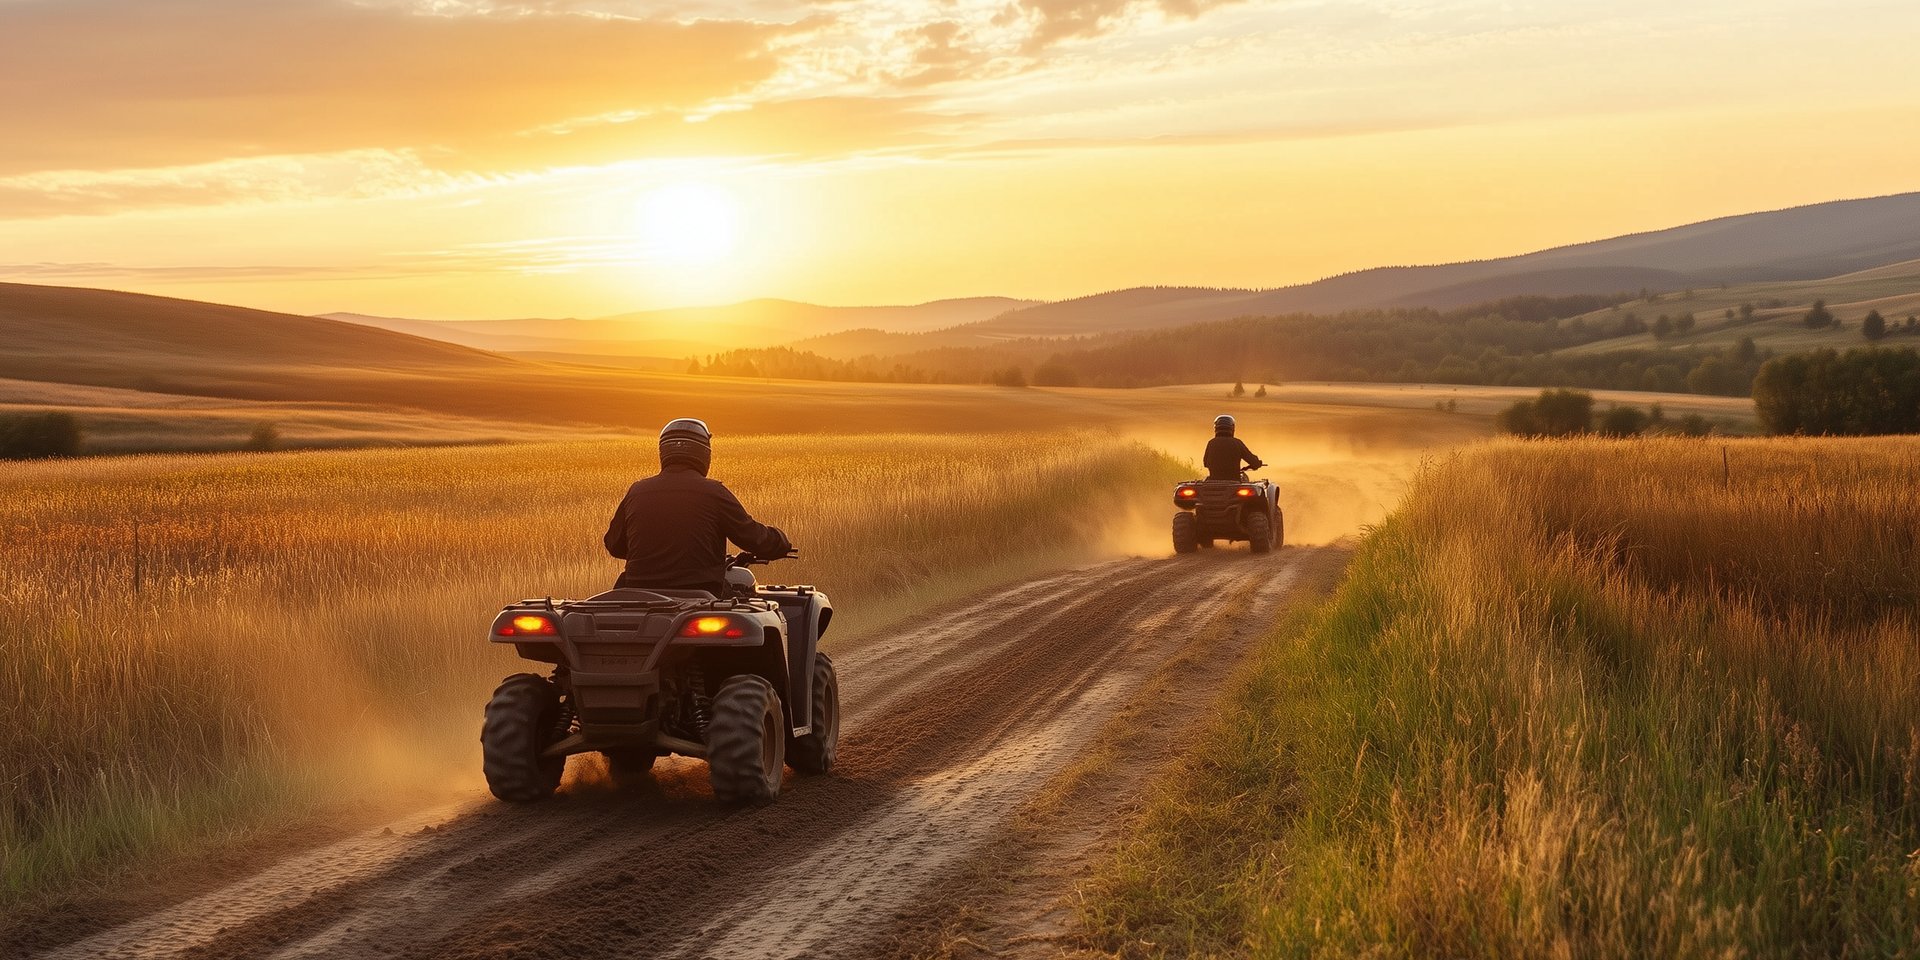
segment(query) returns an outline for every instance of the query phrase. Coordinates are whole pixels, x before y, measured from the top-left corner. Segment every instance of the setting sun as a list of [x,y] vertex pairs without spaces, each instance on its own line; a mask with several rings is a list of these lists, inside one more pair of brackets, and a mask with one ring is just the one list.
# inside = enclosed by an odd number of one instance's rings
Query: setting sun
[[650,258],[675,264],[706,265],[725,260],[738,250],[741,218],[739,205],[733,194],[722,188],[701,182],[685,182],[663,186],[650,191],[640,199],[637,210],[637,228],[643,249]]

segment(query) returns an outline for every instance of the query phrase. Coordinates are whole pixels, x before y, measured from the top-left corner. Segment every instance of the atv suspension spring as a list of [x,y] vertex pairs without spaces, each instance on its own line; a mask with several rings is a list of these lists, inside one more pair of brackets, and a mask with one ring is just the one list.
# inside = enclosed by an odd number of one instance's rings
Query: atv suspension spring
[[563,694],[560,699],[554,727],[551,733],[551,739],[557,741],[578,732],[577,715],[571,694]]
[[703,672],[695,665],[688,670],[688,684],[693,732],[703,737],[712,718],[711,698],[707,691]]

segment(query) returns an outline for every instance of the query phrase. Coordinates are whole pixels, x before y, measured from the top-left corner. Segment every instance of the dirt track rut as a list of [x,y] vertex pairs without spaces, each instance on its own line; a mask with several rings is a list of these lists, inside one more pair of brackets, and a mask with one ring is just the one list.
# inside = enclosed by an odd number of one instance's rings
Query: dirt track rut
[[937,885],[985,844],[1022,803],[1090,748],[1103,727],[1158,666],[1227,614],[1253,623],[1270,616],[1313,551],[1292,548],[1267,558],[1227,549],[1181,558],[1111,562],[976,596],[946,609],[926,627],[834,649],[846,703],[840,764],[833,776],[792,780],[777,804],[748,810],[715,807],[699,763],[663,760],[652,787],[623,793],[592,785],[571,789],[555,802],[514,808],[479,799],[421,814],[279,863],[222,889],[46,953],[46,958],[340,958],[344,957],[705,958],[856,957],[886,951],[887,933],[938,907]]

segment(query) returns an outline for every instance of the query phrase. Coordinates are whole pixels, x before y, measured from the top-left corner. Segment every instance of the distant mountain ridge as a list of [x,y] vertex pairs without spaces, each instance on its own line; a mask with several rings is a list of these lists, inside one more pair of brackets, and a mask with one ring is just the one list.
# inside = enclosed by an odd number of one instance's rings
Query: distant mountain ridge
[[975,323],[1020,308],[1035,305],[1035,301],[1001,297],[976,297],[939,300],[904,306],[833,307],[771,298],[714,306],[658,309],[593,318],[542,318],[470,321],[429,321],[334,312],[323,317],[454,342],[493,352],[590,353],[585,344],[605,346],[611,354],[677,357],[743,347],[771,346],[861,328],[876,328],[909,334]]
[[978,342],[1022,336],[1060,336],[1173,326],[1234,317],[1418,306],[1446,309],[1512,296],[1594,294],[1758,281],[1811,280],[1920,257],[1920,192],[1841,201],[1735,216],[1494,259],[1428,266],[1379,267],[1274,290],[1221,290],[1202,288],[1132,288],[1025,308],[949,334],[941,345],[961,345],[955,334]]
[[434,322],[333,313],[326,316],[499,352],[684,357],[728,349],[785,345],[839,359],[978,346],[1027,337],[1058,338],[1166,328],[1237,317],[1425,306],[1443,310],[1522,295],[1560,296],[1717,286],[1722,283],[1814,280],[1920,257],[1920,192],[1737,215],[1506,257],[1435,265],[1377,267],[1275,289],[1140,286],[1050,302],[988,297],[941,300],[910,306],[832,307],[769,298],[719,306],[651,310],[598,318]]

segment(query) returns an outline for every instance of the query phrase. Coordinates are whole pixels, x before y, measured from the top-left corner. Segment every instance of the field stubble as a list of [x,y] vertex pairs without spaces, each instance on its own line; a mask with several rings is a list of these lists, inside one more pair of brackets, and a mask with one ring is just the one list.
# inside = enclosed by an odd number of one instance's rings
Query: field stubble
[[[478,705],[517,661],[484,643],[480,632],[499,603],[529,595],[581,595],[605,588],[618,570],[597,541],[624,486],[653,468],[649,446],[604,442],[480,448],[126,459],[23,465],[0,480],[0,522],[11,548],[0,561],[0,903],[143,856],[162,854],[289,812],[389,792],[471,786]],[[1180,468],[1144,447],[1109,437],[872,435],[751,438],[723,443],[715,470],[761,519],[786,528],[805,555],[762,576],[825,586],[844,612],[837,633],[871,630],[919,606],[1044,566],[1073,562],[1113,549],[1101,522],[1107,506],[1176,479]]]

